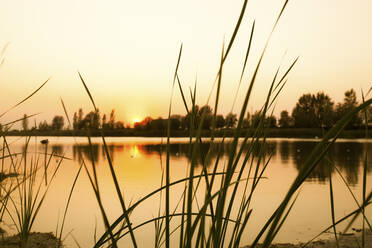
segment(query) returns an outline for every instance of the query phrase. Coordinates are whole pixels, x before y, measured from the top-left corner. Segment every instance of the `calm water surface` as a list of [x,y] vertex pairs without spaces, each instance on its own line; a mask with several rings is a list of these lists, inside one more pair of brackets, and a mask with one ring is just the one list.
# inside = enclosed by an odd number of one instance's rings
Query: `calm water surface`
[[[90,169],[94,161],[99,177],[98,179],[105,208],[109,212],[111,220],[120,215],[120,208],[109,171],[101,140],[97,138],[93,138],[93,149],[89,149],[87,138],[49,137],[48,151],[71,158],[64,160],[50,189],[34,226],[33,231],[53,232],[61,219],[74,178],[81,163],[80,153]],[[336,203],[336,215],[338,219],[358,207],[338,173],[323,162],[316,169],[301,188],[299,197],[293,210],[278,236],[275,242],[295,242],[308,240],[331,224],[328,175],[331,169]],[[269,139],[268,154],[273,154],[264,176],[268,178],[263,180],[257,190],[252,205],[253,211],[242,244],[248,244],[257,233],[283,198],[309,153],[317,140],[283,139]],[[134,202],[160,186],[165,158],[165,140],[158,138],[107,138],[108,147],[114,163],[120,185],[124,193],[126,203]],[[72,199],[65,225],[65,234],[70,233],[63,242],[69,247],[76,247],[72,234],[83,248],[93,245],[95,228],[99,237],[103,230],[101,216],[87,175],[84,171],[79,178]],[[340,140],[331,149],[330,156],[358,199],[362,197],[362,164],[367,153],[368,168],[367,185],[368,193],[372,188],[372,140]],[[187,139],[173,139],[170,153],[172,181],[185,177],[189,163]],[[157,215],[161,198],[157,195],[143,203],[131,216],[133,223],[138,224]],[[140,247],[152,247],[154,238],[153,223],[140,229],[135,233]],[[26,138],[8,137],[12,152],[21,152]],[[43,152],[46,147],[39,142],[42,138],[30,142],[29,152]],[[180,185],[171,191],[172,196],[171,203],[175,207],[184,188]],[[16,231],[8,218],[6,228],[11,232]],[[206,144],[200,150],[200,154],[205,154],[210,145]],[[227,143],[223,148],[224,154],[229,151],[230,147]],[[367,217],[372,218],[372,211],[368,208]],[[52,162],[55,167],[59,159],[55,157]],[[130,241],[123,238],[122,245],[126,244]],[[213,165],[213,158],[205,163]],[[222,159],[220,170],[226,162]],[[359,228],[360,222],[353,226]],[[44,162],[41,155],[39,161]],[[212,155],[217,156],[217,150]]]

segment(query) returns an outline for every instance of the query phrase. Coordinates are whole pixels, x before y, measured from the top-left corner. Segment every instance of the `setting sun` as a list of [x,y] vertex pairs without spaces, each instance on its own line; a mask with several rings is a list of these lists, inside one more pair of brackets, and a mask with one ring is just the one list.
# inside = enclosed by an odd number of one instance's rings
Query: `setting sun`
[[133,123],[137,123],[140,122],[139,118],[136,117],[136,119],[135,117]]

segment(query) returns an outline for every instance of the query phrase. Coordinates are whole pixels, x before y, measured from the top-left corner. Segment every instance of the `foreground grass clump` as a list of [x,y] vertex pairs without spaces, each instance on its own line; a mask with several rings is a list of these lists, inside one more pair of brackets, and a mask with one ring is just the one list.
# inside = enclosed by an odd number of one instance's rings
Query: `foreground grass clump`
[[[32,234],[31,231],[49,189],[63,161],[63,156],[58,156],[58,162],[55,167],[50,164],[55,154],[48,154],[46,148],[44,153],[32,152],[29,151],[29,144],[32,137],[27,137],[21,153],[12,152],[5,136],[3,136],[3,144],[2,151],[3,155],[1,158],[3,180],[0,182],[1,186],[1,222],[4,214],[7,214],[18,233],[16,236],[7,238],[1,241],[7,244],[10,242],[17,243],[20,248],[30,247],[30,242],[36,242],[35,239],[45,239],[44,234]],[[10,178],[10,180],[4,181],[6,178]],[[6,158],[9,162],[5,163]]]
[[[27,247],[30,248],[54,248],[59,247],[61,246],[60,241],[60,240],[55,237],[54,234],[50,233],[30,233],[27,243]],[[19,245],[21,242],[20,237],[19,235],[15,235],[13,236],[7,237],[1,240],[0,241],[0,247],[5,248],[16,248],[20,247]]]

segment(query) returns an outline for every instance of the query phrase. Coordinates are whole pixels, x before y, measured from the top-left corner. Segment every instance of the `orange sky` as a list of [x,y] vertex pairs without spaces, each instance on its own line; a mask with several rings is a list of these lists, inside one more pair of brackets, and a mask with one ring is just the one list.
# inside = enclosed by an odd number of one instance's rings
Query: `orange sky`
[[[211,0],[161,0],[157,1],[97,0],[66,0],[62,1],[50,0],[5,0],[0,3],[0,48],[10,43],[5,54],[5,62],[0,69],[1,87],[1,113],[30,93],[49,77],[50,81],[35,97],[0,120],[2,122],[20,117],[25,113],[43,112],[37,120],[51,119],[54,114],[64,114],[59,99],[63,98],[70,115],[82,105],[85,113],[92,109],[87,96],[77,74],[79,70],[85,79],[101,112],[109,113],[112,108],[116,109],[118,119],[123,119],[126,123],[150,115],[155,117],[167,115],[172,80],[180,44],[185,44],[179,73],[185,89],[194,85],[196,74],[198,79],[197,100],[200,106],[205,103],[218,69],[219,59],[223,39],[229,40],[240,11],[243,1]],[[372,78],[372,28],[372,1],[368,0],[291,0],[272,38],[259,75],[249,110],[260,108],[275,70],[281,62],[286,66],[299,55],[299,62],[290,75],[288,83],[277,103],[275,114],[284,109],[291,111],[298,97],[303,93],[325,91],[337,102],[342,100],[344,92],[351,88],[369,90]],[[278,0],[251,0],[235,44],[228,59],[224,72],[220,112],[225,114],[230,111],[237,86],[253,19],[257,21],[252,53],[238,101],[241,102],[255,63],[283,2]],[[184,114],[182,100],[176,91],[174,103],[174,112]]]

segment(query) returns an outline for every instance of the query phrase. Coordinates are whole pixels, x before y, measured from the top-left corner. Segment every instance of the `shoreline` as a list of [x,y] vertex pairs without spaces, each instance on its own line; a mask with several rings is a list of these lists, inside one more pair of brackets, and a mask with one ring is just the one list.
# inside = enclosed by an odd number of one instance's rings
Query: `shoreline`
[[[66,247],[55,237],[53,233],[46,233],[34,232],[30,234],[28,247],[33,248],[40,247],[51,248],[62,247]],[[296,244],[292,243],[275,243],[269,246],[272,248],[299,248],[303,247],[312,248],[336,248],[337,246],[335,239],[331,238],[332,239],[319,239],[307,244],[308,243],[300,243]],[[362,235],[361,231],[347,233],[343,235],[338,234],[339,248],[359,248],[363,246],[361,241]],[[14,236],[0,238],[0,247],[9,248],[14,248],[19,247],[19,237],[16,235],[12,235]],[[372,248],[372,234],[371,230],[366,229],[365,236],[365,248]],[[250,246],[244,246],[241,248],[250,248]],[[257,248],[261,247],[260,243]]]
[[[127,128],[129,129],[115,130],[92,130],[88,131],[84,130],[59,130],[41,131],[37,130],[23,131],[14,130],[1,133],[2,136],[42,136],[46,137],[50,136],[63,137],[87,137],[88,135],[91,137],[101,137],[103,132],[104,137],[167,137],[165,130],[137,130]],[[322,129],[304,128],[270,128],[265,133],[266,137],[271,138],[306,138],[317,139],[322,137]],[[363,129],[355,129],[353,130],[345,130],[340,133],[339,138],[354,139],[359,139],[367,137],[372,137],[372,130],[367,131]],[[214,137],[234,137],[235,129],[225,129],[221,130],[216,130],[214,133]],[[171,130],[171,137],[174,138],[178,137],[189,138],[190,135],[188,130]],[[211,130],[202,130],[201,135],[202,138],[206,138],[211,137]],[[247,133],[253,131],[248,129],[242,129],[240,137],[244,137]],[[324,130],[326,133],[328,130]]]
[[[297,244],[291,243],[275,243],[269,246],[272,248],[300,248],[305,246],[307,248],[336,248],[337,246],[336,242],[334,237],[329,239],[318,239],[307,244],[303,242]],[[342,235],[338,234],[339,248],[358,248],[362,247],[362,233],[360,230],[351,232]],[[370,230],[366,229],[365,234],[365,248],[372,248],[372,231]],[[244,246],[241,248],[250,248],[249,244],[248,246]],[[258,245],[257,248],[261,248],[261,245]]]

